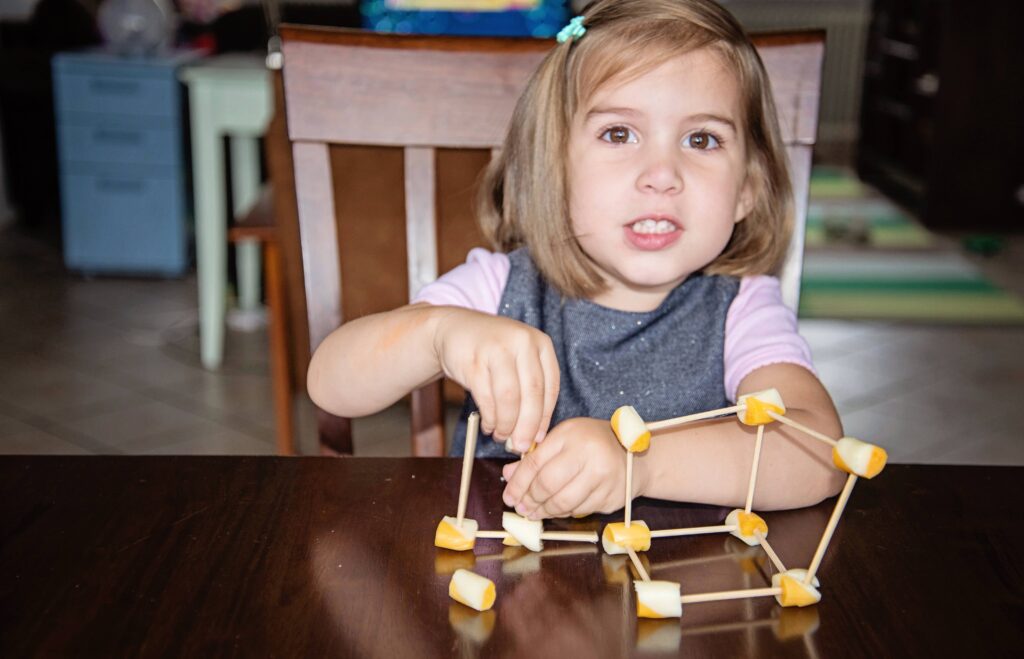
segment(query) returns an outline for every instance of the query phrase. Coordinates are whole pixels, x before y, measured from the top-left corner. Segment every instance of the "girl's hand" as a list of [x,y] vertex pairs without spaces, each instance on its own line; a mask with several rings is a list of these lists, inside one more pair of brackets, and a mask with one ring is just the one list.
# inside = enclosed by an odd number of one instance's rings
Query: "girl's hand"
[[468,310],[454,308],[438,322],[434,343],[435,351],[444,374],[470,391],[479,409],[481,430],[499,441],[510,441],[511,447],[524,453],[533,442],[540,442],[546,434],[558,395],[560,379],[559,365],[550,338],[542,332],[518,321]]
[[[506,465],[502,472],[508,482],[503,495],[504,502],[519,513],[532,519],[551,517],[582,516],[597,512],[611,512],[624,506],[626,455],[606,419],[574,418],[561,423],[550,432],[545,442],[517,462]],[[639,496],[644,488],[642,468],[638,468],[639,462],[634,459],[633,496]]]

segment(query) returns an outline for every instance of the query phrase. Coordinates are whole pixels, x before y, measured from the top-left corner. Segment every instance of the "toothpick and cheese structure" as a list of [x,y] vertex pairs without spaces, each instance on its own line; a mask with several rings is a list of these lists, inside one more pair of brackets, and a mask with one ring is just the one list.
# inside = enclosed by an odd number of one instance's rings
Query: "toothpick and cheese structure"
[[[740,396],[734,406],[647,423],[632,405],[618,408],[609,420],[612,430],[626,452],[626,476],[624,521],[607,524],[599,537],[606,555],[627,555],[640,580],[634,580],[638,618],[680,618],[684,604],[773,596],[782,607],[805,607],[821,601],[816,575],[858,478],[875,478],[886,466],[887,454],[881,447],[850,437],[832,438],[786,416],[787,409],[778,390],[770,389]],[[650,529],[644,521],[632,519],[632,478],[633,456],[650,448],[653,432],[690,423],[735,415],[740,423],[757,428],[744,508],[732,509],[720,525],[667,529]],[[752,510],[767,425],[776,422],[831,446],[834,467],[849,474],[807,569],[787,567],[768,541],[768,524]],[[762,548],[776,570],[768,587],[701,593],[684,593],[681,583],[652,579],[639,553],[649,551],[653,539],[710,534],[729,533],[752,548]],[[545,532],[542,522],[504,511],[501,531],[481,531],[476,521],[465,517],[479,420],[475,412],[469,419],[458,505],[456,517],[443,517],[435,533],[435,546],[458,551],[473,550],[477,539],[501,539],[504,545],[526,548],[531,552],[542,552],[545,540],[597,543],[597,532]],[[496,596],[493,582],[462,568],[454,570],[448,593],[454,599],[480,611],[490,609]]]
[[[635,582],[638,618],[680,617],[683,604],[773,596],[782,607],[803,607],[820,602],[819,583],[815,575],[858,478],[874,478],[884,467],[888,457],[883,448],[849,437],[834,439],[787,417],[785,404],[776,389],[741,395],[734,406],[653,422],[647,424],[632,406],[619,407],[611,418],[612,430],[626,451],[626,489],[624,522],[607,524],[602,535],[602,544],[608,554],[628,553],[642,579]],[[633,454],[649,448],[653,432],[698,421],[733,415],[743,424],[757,427],[753,456],[744,508],[731,511],[721,525],[686,528],[651,530],[644,522],[631,519],[631,478]],[[834,465],[849,475],[815,552],[809,569],[787,569],[779,556],[767,541],[768,527],[764,519],[752,511],[766,424],[778,422],[832,446]],[[763,548],[777,571],[772,577],[771,587],[691,594],[681,594],[681,585],[674,582],[652,580],[640,565],[636,552],[649,550],[652,539],[708,534],[729,533],[750,546]]]

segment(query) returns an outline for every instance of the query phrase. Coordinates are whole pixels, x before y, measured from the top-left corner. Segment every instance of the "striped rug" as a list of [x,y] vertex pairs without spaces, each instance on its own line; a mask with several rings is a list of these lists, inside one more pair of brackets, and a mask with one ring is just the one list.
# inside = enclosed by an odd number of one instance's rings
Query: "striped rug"
[[1024,322],[1024,303],[1016,296],[990,282],[976,266],[952,247],[945,245],[907,213],[844,170],[836,168],[815,168],[812,174],[806,231],[806,246],[799,314],[807,318],[877,319],[942,323],[989,324],[1018,324]]

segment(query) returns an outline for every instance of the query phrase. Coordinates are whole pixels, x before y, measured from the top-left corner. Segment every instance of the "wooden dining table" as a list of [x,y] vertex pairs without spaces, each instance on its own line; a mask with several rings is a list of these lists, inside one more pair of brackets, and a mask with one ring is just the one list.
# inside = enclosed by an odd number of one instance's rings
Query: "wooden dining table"
[[[1024,643],[1024,467],[890,465],[878,478],[858,482],[819,571],[821,602],[805,608],[781,608],[772,597],[685,605],[681,619],[638,620],[628,559],[604,554],[598,545],[548,542],[541,553],[503,546],[500,540],[478,540],[472,553],[434,548],[433,533],[442,515],[455,515],[462,462],[452,459],[221,457],[0,457],[0,654],[6,657],[151,656],[166,657],[421,657],[462,656],[539,657],[693,656],[698,657],[875,657],[1020,656]],[[764,551],[725,534],[657,539],[641,559],[652,578],[680,582],[684,594],[768,586],[774,568]],[[773,547],[787,567],[807,567],[834,505],[834,498],[807,509],[764,513]],[[654,529],[722,524],[726,508],[638,499],[632,513]],[[477,460],[466,514],[486,529],[501,529],[501,461]],[[448,598],[449,579],[456,568],[470,569],[495,581],[498,600],[491,611],[479,613]],[[619,513],[574,520],[549,520],[548,529],[599,531]]]

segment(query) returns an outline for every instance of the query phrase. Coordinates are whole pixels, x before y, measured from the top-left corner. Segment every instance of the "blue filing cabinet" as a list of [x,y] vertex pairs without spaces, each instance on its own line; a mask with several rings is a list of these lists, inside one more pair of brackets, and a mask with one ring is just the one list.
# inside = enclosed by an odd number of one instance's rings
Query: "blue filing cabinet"
[[52,59],[61,187],[64,258],[67,268],[92,273],[154,274],[172,277],[184,273],[188,266],[188,217],[183,132],[183,95],[176,68],[198,56],[187,51],[145,59],[126,59],[103,51],[60,53]]

